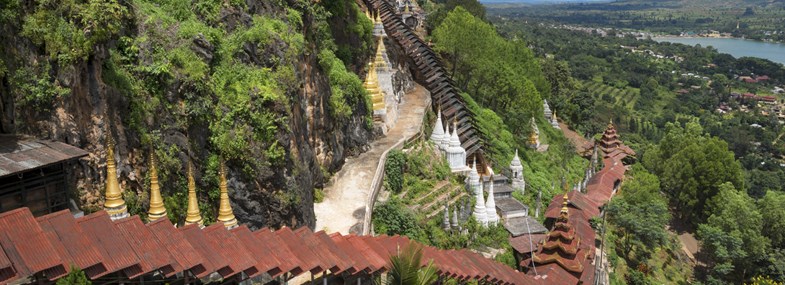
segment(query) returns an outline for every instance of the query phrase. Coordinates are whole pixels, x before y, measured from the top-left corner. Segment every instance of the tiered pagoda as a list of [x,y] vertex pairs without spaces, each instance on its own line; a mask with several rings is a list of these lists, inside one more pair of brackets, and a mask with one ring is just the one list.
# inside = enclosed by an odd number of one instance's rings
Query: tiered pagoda
[[618,147],[623,143],[619,140],[619,136],[611,120],[604,132],[600,141],[600,148],[605,155],[611,152]]
[[621,141],[618,134],[612,121],[610,121],[600,140],[599,144],[599,148],[602,152],[603,158],[616,157],[620,159],[629,156],[634,156],[635,152]]
[[[545,238],[540,244],[538,250],[532,256],[532,268],[536,268],[541,272],[546,272],[549,266],[557,265],[571,274],[576,279],[583,280],[584,270],[592,272],[591,268],[586,268],[595,253],[591,250],[586,250],[592,246],[582,246],[581,234],[579,234],[577,229],[570,220],[570,215],[568,205],[568,195],[565,193],[560,214],[555,223],[552,230],[548,232]],[[560,282],[565,280],[556,281],[557,275],[551,274],[551,281],[561,284]],[[572,283],[567,281],[565,284]]]

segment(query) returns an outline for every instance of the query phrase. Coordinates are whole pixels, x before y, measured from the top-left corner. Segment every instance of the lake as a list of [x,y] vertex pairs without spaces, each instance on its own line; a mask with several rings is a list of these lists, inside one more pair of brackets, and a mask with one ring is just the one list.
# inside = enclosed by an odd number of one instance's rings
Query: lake
[[735,38],[709,38],[697,37],[693,38],[671,37],[652,37],[653,40],[662,42],[664,41],[692,45],[699,44],[704,47],[708,46],[712,46],[720,52],[729,54],[737,58],[745,56],[757,57],[766,59],[780,63],[785,64],[785,44],[779,43],[765,42]]

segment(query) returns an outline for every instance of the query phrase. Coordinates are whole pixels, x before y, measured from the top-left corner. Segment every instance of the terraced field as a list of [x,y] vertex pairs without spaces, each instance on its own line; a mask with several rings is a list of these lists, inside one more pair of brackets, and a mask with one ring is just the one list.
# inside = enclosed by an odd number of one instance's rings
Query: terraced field
[[[453,205],[458,202],[464,197],[468,197],[468,191],[461,185],[456,185],[447,181],[440,181],[427,194],[412,199],[408,199],[409,203],[407,203],[409,208],[410,209],[419,215],[422,214],[427,219],[441,213],[445,204]],[[402,193],[401,198],[406,199],[405,193]]]
[[626,107],[632,109],[634,106],[641,92],[637,88],[628,87],[621,89],[608,85],[594,81],[584,81],[583,83],[584,89],[592,94],[593,97],[598,100],[602,100],[603,96],[610,96],[612,104]]

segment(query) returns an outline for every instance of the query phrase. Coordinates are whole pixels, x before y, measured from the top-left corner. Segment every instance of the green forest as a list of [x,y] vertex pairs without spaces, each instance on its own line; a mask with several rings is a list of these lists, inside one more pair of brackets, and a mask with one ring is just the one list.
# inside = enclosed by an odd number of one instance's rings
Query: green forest
[[[486,147],[496,169],[504,169],[515,149],[523,149],[529,131],[526,118],[535,116],[552,148],[545,154],[522,150],[525,178],[536,188],[549,189],[548,198],[563,192],[550,186],[563,180],[576,181],[586,166],[586,160],[579,158],[561,132],[553,132],[541,121],[542,99],[547,99],[563,121],[584,136],[597,138],[610,119],[616,124],[624,141],[638,152],[637,161],[628,173],[621,193],[606,208],[607,250],[612,267],[611,284],[766,284],[785,281],[785,265],[781,261],[784,248],[782,237],[785,202],[783,147],[780,138],[785,130],[770,106],[755,99],[744,99],[738,94],[747,93],[773,97],[777,106],[783,98],[769,90],[785,83],[785,66],[760,58],[735,58],[714,49],[611,36],[557,28],[538,24],[542,20],[519,14],[516,9],[484,9],[473,0],[450,0],[424,4],[432,9],[427,26],[435,48],[442,56],[457,85],[466,92],[464,98],[476,113],[478,129],[491,132]],[[442,247],[481,246],[486,242],[468,243],[464,240],[444,240],[438,217],[426,222],[405,208],[405,201],[395,200],[385,205],[385,211],[402,211],[394,223],[379,222],[388,233],[407,232],[426,243]],[[685,258],[677,233],[691,233],[698,241],[701,248],[696,262]],[[408,173],[405,166],[401,181],[429,181],[427,175]],[[750,84],[737,78],[751,75],[767,75],[769,80]],[[532,206],[533,197],[515,197]],[[402,182],[402,192],[411,189],[409,184]],[[414,160],[409,153],[401,161]],[[603,222],[596,221],[598,230]]]
[[781,1],[701,0],[671,0],[659,1],[623,0],[621,1],[605,1],[597,3],[569,3],[553,5],[532,5],[498,4],[489,6],[490,14],[514,18],[528,19],[537,22],[541,22],[614,28],[624,30],[647,31],[661,34],[678,35],[682,33],[697,33],[715,31],[749,39],[785,42],[785,24],[782,20],[785,15],[785,4]]

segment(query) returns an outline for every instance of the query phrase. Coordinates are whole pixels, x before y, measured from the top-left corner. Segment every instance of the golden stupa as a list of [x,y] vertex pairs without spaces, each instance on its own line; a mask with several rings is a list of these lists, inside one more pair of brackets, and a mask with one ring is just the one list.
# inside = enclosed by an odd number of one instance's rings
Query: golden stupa
[[384,99],[384,94],[378,84],[378,78],[375,65],[372,63],[369,64],[370,68],[365,81],[364,86],[368,92],[371,96],[374,111],[379,111],[386,110]]
[[204,227],[203,220],[201,216],[196,193],[196,189],[195,180],[193,174],[193,168],[192,163],[188,162],[188,167],[187,173],[188,179],[188,186],[187,209],[185,223],[184,225],[197,224],[201,227]]
[[230,202],[228,192],[228,188],[226,174],[226,170],[225,163],[221,160],[219,172],[220,180],[219,186],[220,192],[220,198],[218,214],[217,220],[223,223],[227,229],[235,228],[238,224],[238,223],[233,213]]
[[388,67],[386,62],[384,58],[384,54],[386,53],[386,50],[383,39],[384,38],[380,37],[377,44],[376,54],[375,56],[374,65],[379,69],[383,71],[387,71]]
[[128,217],[127,207],[122,195],[122,194],[117,177],[116,163],[115,159],[114,150],[115,145],[110,133],[107,138],[107,171],[105,191],[105,199],[104,208],[113,220]]
[[151,222],[167,216],[167,212],[164,204],[159,185],[157,168],[155,156],[153,151],[151,149],[150,158],[150,204],[148,212],[148,218]]

